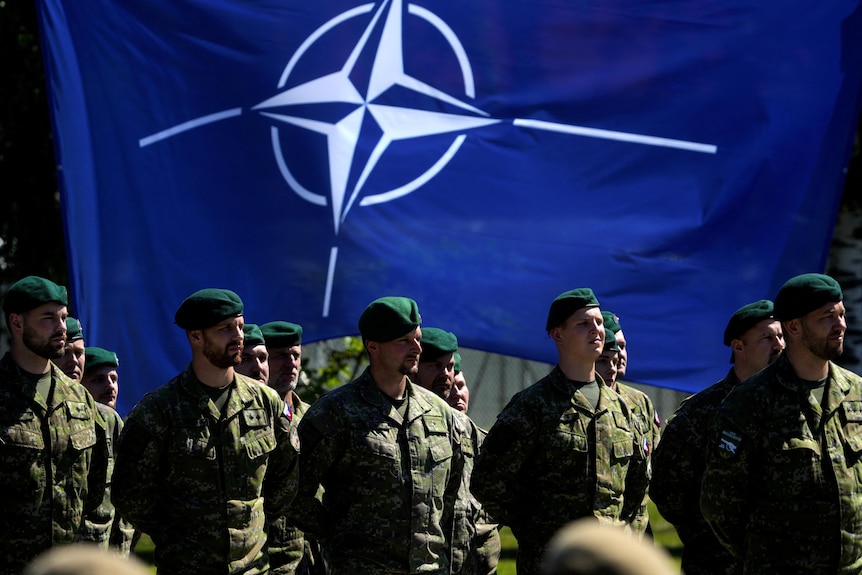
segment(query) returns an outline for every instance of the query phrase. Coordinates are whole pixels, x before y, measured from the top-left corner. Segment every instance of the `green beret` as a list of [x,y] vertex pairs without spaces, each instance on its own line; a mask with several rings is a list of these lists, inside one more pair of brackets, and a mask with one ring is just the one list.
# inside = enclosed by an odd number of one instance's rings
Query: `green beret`
[[604,330],[605,334],[603,351],[620,351],[620,349],[614,332],[606,326]]
[[775,299],[774,310],[775,317],[781,321],[787,321],[801,317],[815,310],[828,303],[836,303],[843,300],[843,293],[841,287],[836,280],[827,275],[815,273],[809,273],[796,276],[788,280],[780,289]]
[[724,345],[729,346],[733,340],[738,338],[762,320],[774,318],[774,304],[769,300],[761,300],[745,305],[738,309],[731,317],[724,332]]
[[556,297],[551,305],[546,324],[546,331],[550,332],[550,330],[560,325],[577,310],[588,307],[598,307],[599,303],[596,298],[593,292],[590,288],[579,288],[567,291]]
[[256,324],[246,323],[243,328],[244,336],[244,347],[249,348],[249,349],[260,345],[265,345],[264,338],[260,328]]
[[66,288],[58,285],[47,279],[36,276],[28,276],[12,284],[6,293],[3,303],[3,313],[23,313],[45,304],[55,302],[64,306],[68,306],[67,292]]
[[66,320],[66,332],[67,336],[66,341],[71,342],[84,339],[82,327],[80,321],[74,317],[68,316]]
[[619,323],[619,317],[612,312],[603,310],[601,313],[604,321],[604,327],[611,330],[615,334],[621,330],[621,327]]
[[432,361],[444,355],[456,352],[458,348],[458,344],[456,336],[452,333],[438,328],[430,327],[423,329],[421,341],[422,352],[420,358],[420,362],[427,361]]
[[461,372],[462,369],[461,364],[461,357],[460,353],[455,352],[457,353],[454,353],[454,372],[456,375]]
[[278,348],[293,347],[302,343],[302,336],[303,330],[301,326],[294,323],[283,321],[272,321],[259,326],[265,343],[268,348]]
[[118,358],[115,352],[99,347],[85,347],[85,361],[84,372],[93,369],[101,367],[108,366],[116,369],[119,365]]
[[384,342],[390,341],[400,337],[413,330],[421,324],[421,319],[416,302],[410,298],[394,296],[387,296],[376,300],[370,303],[363,312],[359,319],[358,325],[359,331],[363,338],[371,341]]
[[243,303],[238,295],[232,291],[226,289],[208,288],[196,292],[185,299],[178,309],[175,315],[175,323],[186,331],[209,328],[228,318],[239,317],[243,315]]

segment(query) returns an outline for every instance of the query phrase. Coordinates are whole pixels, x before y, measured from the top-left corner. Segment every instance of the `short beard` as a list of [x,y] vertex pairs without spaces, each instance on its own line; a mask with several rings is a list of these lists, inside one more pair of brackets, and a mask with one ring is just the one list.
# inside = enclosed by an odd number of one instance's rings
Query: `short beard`
[[808,331],[803,331],[802,340],[809,351],[818,358],[828,361],[834,360],[841,356],[843,352],[843,342],[839,342],[838,347],[830,347],[828,337],[821,339],[810,337]]
[[215,348],[207,343],[204,347],[203,352],[204,356],[208,359],[211,364],[220,369],[227,369],[239,365],[242,360],[242,347],[236,354],[230,354],[227,349],[221,350]]
[[[62,358],[65,354],[65,344],[57,344],[50,341],[44,342],[38,340],[33,330],[25,326],[23,332],[23,343],[31,352],[40,357],[50,360]],[[56,332],[50,336],[53,338],[63,334],[62,332]]]

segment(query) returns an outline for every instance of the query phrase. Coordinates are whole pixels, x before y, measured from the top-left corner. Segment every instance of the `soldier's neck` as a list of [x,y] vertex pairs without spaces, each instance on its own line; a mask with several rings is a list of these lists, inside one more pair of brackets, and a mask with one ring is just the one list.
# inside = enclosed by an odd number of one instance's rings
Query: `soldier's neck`
[[43,374],[49,371],[51,362],[47,359],[37,355],[24,346],[22,342],[14,342],[10,352],[12,358],[21,370],[33,374]]

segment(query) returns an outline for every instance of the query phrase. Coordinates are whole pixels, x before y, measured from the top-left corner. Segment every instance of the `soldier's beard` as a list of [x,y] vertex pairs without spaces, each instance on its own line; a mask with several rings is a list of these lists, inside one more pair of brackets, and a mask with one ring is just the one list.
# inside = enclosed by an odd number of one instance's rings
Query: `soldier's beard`
[[47,359],[59,359],[65,355],[65,343],[55,343],[50,340],[63,334],[60,332],[55,332],[46,340],[41,340],[38,336],[35,330],[25,325],[23,331],[23,343],[31,352],[40,357]]

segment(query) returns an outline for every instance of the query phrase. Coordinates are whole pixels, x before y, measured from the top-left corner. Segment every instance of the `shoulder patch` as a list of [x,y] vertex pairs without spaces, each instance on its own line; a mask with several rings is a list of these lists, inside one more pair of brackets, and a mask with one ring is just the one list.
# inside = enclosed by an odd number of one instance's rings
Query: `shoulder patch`
[[299,434],[297,430],[296,426],[291,426],[290,433],[289,431],[290,442],[296,453],[300,453],[300,448],[301,446]]
[[725,459],[730,459],[736,456],[742,439],[740,435],[735,432],[728,430],[723,430],[720,434],[717,448],[719,456]]

